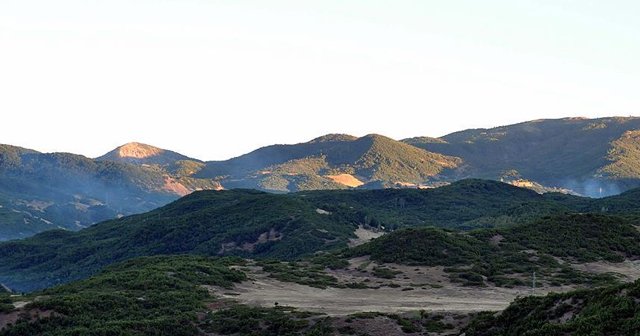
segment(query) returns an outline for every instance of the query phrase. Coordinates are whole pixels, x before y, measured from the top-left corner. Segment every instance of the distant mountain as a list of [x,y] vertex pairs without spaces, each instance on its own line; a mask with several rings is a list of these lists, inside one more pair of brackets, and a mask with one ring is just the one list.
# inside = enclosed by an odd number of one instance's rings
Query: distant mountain
[[544,185],[570,189],[585,195],[600,197],[614,194],[640,185],[640,118],[632,117],[615,117],[596,119],[574,118],[538,120],[488,129],[473,129],[453,133],[437,139],[425,137],[405,139],[404,142],[433,152],[461,158],[462,162],[454,170],[445,172],[446,177],[452,180],[471,177],[509,180],[514,181],[522,180],[533,181]]
[[[532,191],[493,181],[465,180],[440,188],[423,190],[413,189],[306,191],[290,194],[273,194],[249,190],[205,191],[193,193],[163,207],[147,213],[104,222],[77,232],[57,231],[44,232],[28,239],[0,244],[0,281],[17,290],[30,290],[85,277],[107,264],[139,256],[166,254],[234,255],[249,257],[274,257],[290,260],[319,251],[345,247],[359,226],[380,230],[431,225],[450,228],[473,228],[524,223],[547,214],[596,211],[610,213],[639,211],[640,202],[630,194],[602,200],[596,200],[565,195],[540,195]],[[620,204],[614,211],[609,211],[602,204]]]
[[169,166],[174,164],[179,161],[189,161],[202,162],[172,151],[166,150],[142,143],[132,142],[118,147],[102,156],[97,158],[97,160],[104,161],[110,161],[140,164],[154,164],[164,166]]
[[262,148],[236,158],[224,161],[207,162],[205,167],[195,175],[202,178],[214,178],[220,181],[225,188],[254,188],[275,191],[292,191],[318,189],[338,189],[352,187],[377,188],[399,186],[414,186],[439,180],[439,174],[458,166],[460,159],[426,151],[380,135],[373,134],[358,138],[349,135],[331,134],[307,142],[293,145],[274,145]]
[[471,129],[453,133],[440,138],[418,137],[398,141],[379,135],[372,134],[360,138],[342,134],[329,134],[301,144],[267,146],[230,160],[209,162],[194,176],[215,179],[226,188],[252,188],[281,192],[316,189],[369,188],[437,186],[466,178],[480,178],[500,180],[541,192],[556,191],[573,192],[594,197],[609,196],[640,185],[640,117],[612,117],[596,119],[576,118],[537,120],[489,129]]
[[360,189],[436,187],[467,178],[479,178],[499,180],[540,192],[559,191],[597,197],[617,194],[640,185],[640,117],[591,119],[577,118],[532,121],[489,129],[471,129],[450,134],[441,138],[419,137],[397,141],[381,135],[371,134],[360,138],[342,134],[328,134],[305,143],[267,146],[229,160],[204,162],[175,152],[135,142],[123,145],[94,160],[67,153],[42,153],[19,147],[0,145],[0,240],[23,237],[52,228],[78,229],[102,220],[149,210],[196,190],[246,188],[275,192],[287,192],[328,189]]
[[[144,212],[165,204],[196,189],[217,189],[221,186],[215,181],[192,178],[172,167],[180,165],[187,167],[192,161],[183,160],[173,165],[164,166],[145,164],[146,165],[128,163],[124,160],[94,160],[82,156],[66,153],[43,153],[14,146],[0,145],[0,240],[5,240],[29,236],[41,231],[59,228],[77,230],[97,222],[129,214]],[[182,156],[170,154],[164,157],[182,158]],[[202,163],[196,162],[192,164],[195,168]]]

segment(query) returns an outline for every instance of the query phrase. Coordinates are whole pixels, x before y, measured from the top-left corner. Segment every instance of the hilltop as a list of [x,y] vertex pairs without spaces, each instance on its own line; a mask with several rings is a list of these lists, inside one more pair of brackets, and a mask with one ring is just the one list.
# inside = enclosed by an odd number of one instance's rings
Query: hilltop
[[380,135],[373,134],[358,138],[349,135],[331,134],[307,142],[293,145],[274,145],[258,149],[250,153],[225,161],[207,162],[205,167],[197,174],[198,177],[219,179],[224,186],[230,188],[253,188],[276,191],[294,191],[316,189],[338,189],[357,186],[374,188],[400,186],[416,186],[433,180],[437,181],[439,174],[446,170],[454,168],[459,164],[459,159],[426,151]]
[[439,154],[459,157],[463,162],[449,177],[454,179],[462,177],[473,177],[510,180],[524,179],[537,182],[543,185],[570,189],[582,194],[597,197],[612,195],[639,185],[640,179],[640,157],[638,147],[638,131],[640,127],[640,118],[632,117],[613,117],[596,119],[574,118],[535,120],[517,124],[486,129],[473,129],[456,132],[437,139],[425,137],[410,138],[402,141]]
[[470,178],[482,178],[502,181],[539,192],[563,192],[597,197],[610,196],[640,186],[640,150],[638,146],[640,118],[613,117],[596,119],[572,118],[531,121],[488,129],[474,129],[457,132],[439,138],[417,137],[398,141],[375,133],[361,137],[342,134],[329,134],[298,144],[268,146],[228,160],[205,162],[168,150],[136,142],[125,144],[95,159],[67,153],[42,153],[19,147],[0,144],[0,240],[26,237],[51,228],[79,229],[103,220],[150,210],[197,190],[247,188],[279,193],[332,189],[431,188]]
[[142,164],[155,164],[163,166],[175,164],[173,163],[184,160],[200,162],[199,160],[193,159],[178,153],[138,142],[130,142],[119,147],[95,159],[101,161],[111,161]]

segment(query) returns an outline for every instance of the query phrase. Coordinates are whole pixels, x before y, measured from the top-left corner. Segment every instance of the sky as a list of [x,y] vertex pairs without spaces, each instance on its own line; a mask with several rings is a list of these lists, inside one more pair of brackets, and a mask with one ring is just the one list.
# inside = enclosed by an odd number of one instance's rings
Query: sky
[[229,0],[0,0],[0,142],[48,152],[63,151],[95,157],[129,141],[143,142],[205,160],[224,160],[270,144],[304,142],[326,133],[344,133],[360,136],[375,132],[398,139],[416,136],[441,136],[461,129],[492,127],[541,118],[625,116],[640,114],[640,19],[640,2],[629,0],[446,0],[379,0],[263,1]]

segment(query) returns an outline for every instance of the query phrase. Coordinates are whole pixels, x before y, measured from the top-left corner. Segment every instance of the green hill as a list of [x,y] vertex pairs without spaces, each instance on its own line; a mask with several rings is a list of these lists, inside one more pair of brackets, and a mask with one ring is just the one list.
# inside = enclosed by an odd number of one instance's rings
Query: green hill
[[497,229],[480,229],[469,232],[451,231],[435,228],[415,228],[399,230],[352,249],[347,253],[353,255],[370,255],[373,260],[406,264],[433,265],[449,265],[465,263],[498,251],[518,252],[532,250],[573,261],[584,262],[603,260],[615,262],[640,257],[640,232],[631,222],[620,217],[594,214],[563,214],[543,217],[525,224]]
[[[626,199],[629,195],[622,195],[615,198],[596,200],[560,195],[544,195],[498,182],[478,180],[465,180],[440,188],[424,190],[412,189],[309,191],[287,194],[272,194],[248,190],[212,191],[196,192],[170,204],[147,213],[104,222],[77,232],[53,231],[42,233],[27,239],[0,244],[0,281],[18,290],[30,290],[88,276],[103,266],[137,256],[168,254],[234,255],[249,257],[273,257],[290,260],[319,251],[345,247],[350,238],[355,238],[354,230],[359,226],[389,230],[406,227],[435,226],[450,228],[506,227],[510,225],[526,223],[545,215],[602,208],[599,203]],[[636,198],[635,205],[627,204],[624,211],[640,206]],[[514,241],[525,238],[509,233]],[[535,231],[527,235],[535,236]]]
[[[368,323],[374,323],[375,316],[388,316],[398,323],[396,328],[408,333],[424,330],[435,332],[448,328],[443,324],[428,324],[429,315],[424,312],[400,315],[396,314],[362,313],[341,318],[321,316],[297,311],[287,307],[260,308],[238,304],[216,297],[216,293],[231,291],[234,285],[248,278],[243,269],[244,261],[236,258],[214,258],[182,255],[137,258],[109,266],[90,278],[32,293],[18,299],[29,303],[18,311],[22,319],[0,330],[0,336],[45,335],[197,335],[210,334],[233,335],[318,335],[353,334],[354,328],[344,328],[342,321],[349,323],[357,319],[367,319]],[[518,298],[505,310],[499,313],[492,312],[471,315],[472,321],[463,331],[468,335],[634,335],[640,331],[639,317],[640,280],[633,283],[589,290],[581,290],[558,294]],[[0,296],[0,317],[16,312],[10,298]],[[440,316],[434,322],[444,319]]]
[[22,241],[14,241],[0,244],[0,276],[10,286],[21,290],[46,287],[53,284],[86,277],[107,264],[138,256],[164,254],[177,254],[190,253],[208,255],[227,254],[249,256],[267,256],[290,258],[323,249],[345,246],[354,229],[354,225],[340,217],[323,215],[317,212],[314,205],[301,198],[284,195],[273,195],[260,192],[240,191],[197,192],[168,205],[145,214],[131,216],[101,223],[75,233],[66,231],[48,231]]
[[518,299],[505,310],[499,314],[491,313],[484,314],[476,318],[466,330],[466,335],[473,336],[529,335],[533,336],[554,335],[609,335],[613,336],[636,335],[640,333],[640,280],[633,283],[589,290],[582,290],[559,294],[550,294],[546,296],[531,296]]
[[[245,263],[241,259],[211,258],[188,256],[160,256],[134,259],[108,267],[89,279],[44,290],[19,298],[31,302],[13,314],[19,313],[23,318],[5,328],[0,328],[0,336],[49,335],[53,336],[80,335],[143,335],[166,336],[233,335],[262,335],[266,336],[289,335],[332,335],[336,330],[333,325],[334,320],[320,314],[300,312],[290,307],[277,306],[270,308],[254,307],[235,303],[219,296],[220,290],[231,291],[236,283],[247,280],[247,275],[237,268]],[[4,312],[0,310],[0,326],[3,322]]]
[[[225,161],[209,162],[196,176],[204,178],[215,178],[220,180],[223,186],[230,188],[239,187],[278,191],[292,191],[316,189],[336,189],[371,184],[377,186],[391,186],[398,184],[416,185],[430,182],[445,170],[455,168],[460,161],[456,158],[429,152],[380,135],[373,134],[358,138],[346,135],[337,135],[333,134],[317,138],[309,142],[292,145],[275,145],[262,148],[236,158]],[[339,178],[340,175],[349,175],[353,183]]]
[[[420,228],[399,230],[357,247],[342,252],[337,256],[344,258],[368,255],[372,260],[384,263],[396,263],[409,265],[444,266],[453,279],[460,279],[471,285],[482,285],[487,281],[499,286],[504,285],[523,284],[522,279],[528,278],[533,271],[537,272],[541,284],[547,283],[555,285],[588,282],[596,282],[603,279],[595,278],[572,269],[568,264],[598,261],[620,262],[626,259],[640,259],[640,231],[630,222],[620,217],[589,214],[547,216],[521,225],[497,229],[482,229],[469,232],[448,231],[435,228]],[[564,263],[558,262],[560,258]]]
[[[601,200],[556,193],[539,194],[531,190],[512,186],[508,184],[490,180],[468,179],[458,181],[443,187],[423,190],[417,189],[389,189],[366,192],[354,190],[338,190],[330,192],[318,191],[307,191],[298,193],[327,204],[328,209],[352,208],[367,217],[365,224],[376,227],[383,226],[389,230],[405,226],[430,226],[450,228],[469,229],[510,225],[526,222],[531,219],[550,214],[569,212],[606,212],[612,214],[627,212],[640,205],[635,199],[619,195]],[[623,202],[627,207],[611,208],[603,208],[600,204],[607,204],[604,200],[608,202]]]
[[431,190],[402,189],[333,191],[312,191],[281,195],[245,190],[196,192],[166,206],[147,213],[104,222],[77,232],[57,231],[46,232],[24,240],[0,244],[0,281],[20,290],[37,288],[88,276],[106,264],[133,257],[147,255],[193,253],[207,255],[232,255],[292,259],[321,250],[344,247],[358,225],[391,229],[409,226],[473,227],[522,222],[531,217],[543,214],[567,211],[566,207],[548,201],[542,196],[531,191],[492,181],[470,180]]
[[461,158],[463,162],[455,171],[448,175],[450,178],[473,177],[497,179],[510,177],[514,172],[520,177],[546,185],[571,189],[586,195],[599,197],[613,194],[639,185],[640,175],[640,157],[637,142],[640,118],[623,118],[616,117],[598,119],[570,118],[551,120],[538,120],[488,129],[472,129],[449,134],[439,139],[427,138],[411,138],[403,141],[432,152]]
[[[5,329],[0,330],[1,336],[21,335],[200,335],[196,313],[205,310],[205,303],[213,300],[202,286],[217,286],[229,288],[235,283],[247,279],[244,273],[230,269],[230,261],[199,257],[177,256],[135,259],[108,268],[92,278],[71,284],[50,289],[38,294],[41,298],[34,301],[24,310],[28,312],[54,312],[50,317],[45,315],[32,319],[23,319]],[[33,296],[24,299],[33,300]]]

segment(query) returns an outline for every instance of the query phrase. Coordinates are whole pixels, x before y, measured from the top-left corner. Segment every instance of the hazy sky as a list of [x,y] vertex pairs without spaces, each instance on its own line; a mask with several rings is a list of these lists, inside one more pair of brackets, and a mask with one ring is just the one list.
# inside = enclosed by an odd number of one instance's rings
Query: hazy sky
[[319,1],[117,0],[0,0],[0,142],[46,151],[68,151],[94,157],[128,141],[141,141],[203,159],[226,159],[268,144],[302,142],[326,133],[347,133],[359,136],[375,132],[399,139],[421,135],[438,136],[465,128],[490,127],[532,119],[583,116],[639,115],[640,109],[640,2],[629,0],[471,0]]

